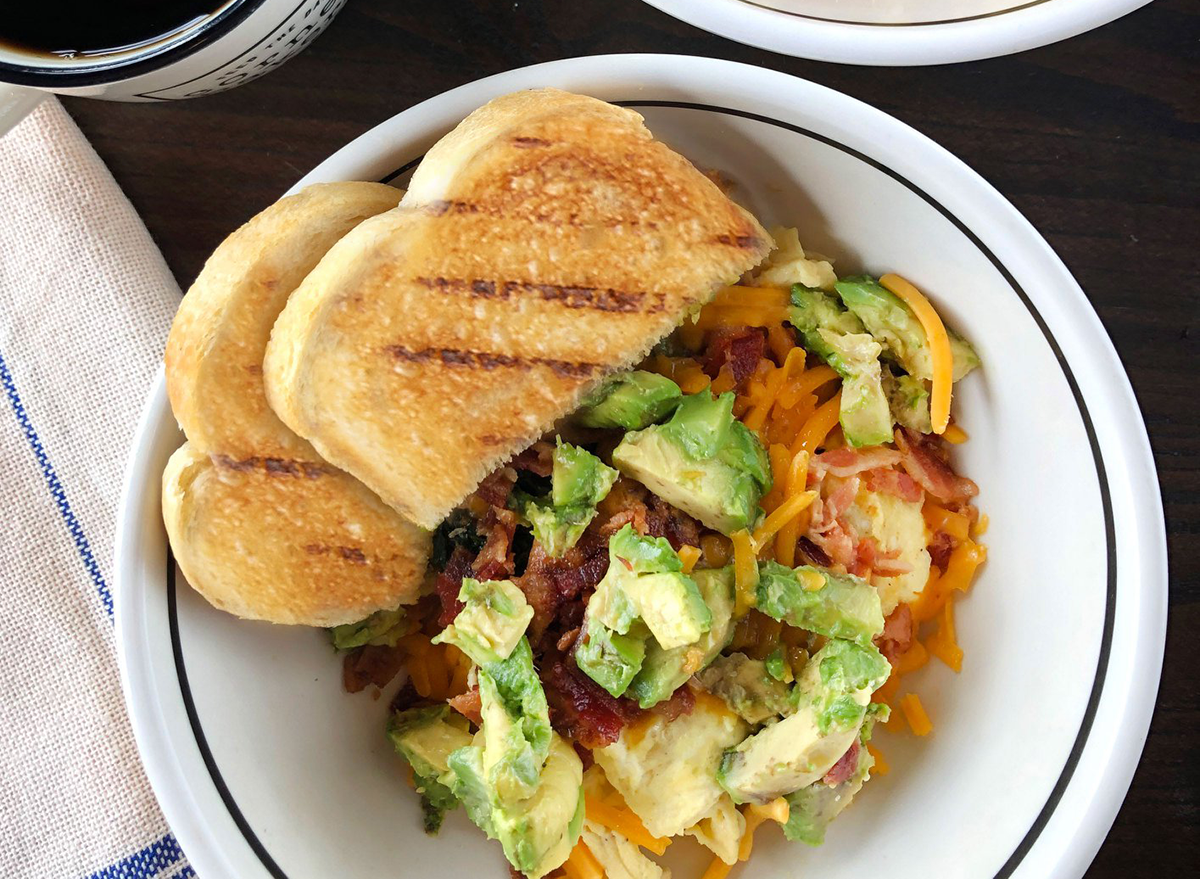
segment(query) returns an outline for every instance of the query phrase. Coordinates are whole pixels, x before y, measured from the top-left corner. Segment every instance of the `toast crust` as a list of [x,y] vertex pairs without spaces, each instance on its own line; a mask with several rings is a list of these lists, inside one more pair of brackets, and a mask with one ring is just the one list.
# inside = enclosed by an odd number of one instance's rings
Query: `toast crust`
[[376,610],[416,601],[429,554],[430,536],[385,505],[360,482],[326,463],[308,443],[288,429],[267,406],[262,383],[262,360],[272,325],[292,292],[335,241],[366,218],[396,207],[402,193],[379,183],[340,183],[312,186],[262,211],[218,247],[185,297],[169,335],[165,357],[168,391],[173,409],[189,440],[170,460],[163,477],[163,513],[172,549],[189,582],[214,605],[242,617],[282,623],[327,626],[356,621]]
[[280,418],[334,464],[354,474],[403,515],[431,529],[491,471],[530,444],[572,409],[608,373],[634,365],[691,310],[760,261],[771,246],[767,232],[685,159],[654,139],[636,112],[552,89],[503,96],[475,112],[425,156],[399,208],[366,221],[334,246],[294,294],[275,325],[263,367],[268,400]]

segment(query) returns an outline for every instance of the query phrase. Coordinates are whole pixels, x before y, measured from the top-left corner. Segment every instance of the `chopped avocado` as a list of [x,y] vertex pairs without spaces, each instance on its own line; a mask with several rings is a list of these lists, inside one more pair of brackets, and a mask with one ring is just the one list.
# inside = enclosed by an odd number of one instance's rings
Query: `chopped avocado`
[[400,638],[410,633],[415,627],[415,623],[406,616],[406,608],[402,607],[393,610],[385,610],[377,611],[361,621],[334,627],[329,630],[334,649],[347,650],[366,645],[383,646],[394,646]]
[[797,285],[792,288],[789,319],[801,334],[804,347],[822,359],[843,378],[839,418],[847,443],[856,447],[881,444],[892,439],[892,419],[882,387],[879,357],[883,348],[865,329],[858,317],[848,311],[831,294]]
[[767,455],[758,439],[731,415],[735,394],[725,393],[714,399],[708,390],[684,398],[667,424],[628,433],[613,452],[613,462],[621,472],[641,482],[655,494],[724,535],[752,525],[758,514],[758,501],[771,485]]
[[630,525],[626,525],[609,540],[610,565],[605,576],[597,586],[585,610],[584,634],[578,643],[575,660],[581,670],[615,696],[623,694],[642,666],[650,645],[666,650],[694,645],[711,629],[713,616],[694,579],[682,573],[682,561],[664,538],[640,537]]
[[471,821],[484,831],[489,838],[496,838],[492,823],[492,810],[491,795],[485,776],[483,761],[483,733],[476,734],[470,745],[460,748],[448,755],[448,770],[440,779],[463,805]]
[[457,597],[464,605],[452,624],[432,639],[435,644],[446,643],[453,644],[467,654],[476,665],[484,666],[508,658],[523,635],[534,614],[533,608],[528,604],[522,591],[511,580],[493,581],[480,581],[465,577]]
[[786,796],[789,807],[788,821],[783,825],[784,836],[791,841],[800,841],[813,847],[823,844],[827,825],[844,810],[869,778],[875,760],[863,746],[857,751],[857,764],[854,773],[845,781],[833,786],[817,781]]
[[590,620],[580,637],[574,654],[577,667],[612,695],[619,696],[625,692],[642,667],[649,639],[649,632],[641,623],[635,623],[627,634],[619,634],[605,626],[597,620]]
[[577,542],[596,513],[596,506],[607,494],[619,476],[617,471],[603,464],[601,460],[584,449],[563,442],[559,439],[553,458],[552,485],[549,500],[519,495],[513,499],[532,526],[534,536],[551,557],[560,557]]
[[711,626],[712,616],[693,579],[682,573],[682,561],[665,538],[641,537],[627,523],[609,541],[610,566],[588,603],[586,615],[621,634],[628,634],[635,619],[641,619],[660,646],[670,648],[695,643]]
[[926,382],[906,374],[896,375],[885,366],[882,377],[882,383],[895,422],[901,425],[925,434],[932,433],[930,410],[930,391]]
[[567,859],[579,836],[583,820],[582,763],[572,747],[560,735],[552,734],[549,753],[535,791],[527,799],[512,805],[495,808],[492,814],[492,826],[510,864],[530,879],[539,879],[562,865]]
[[441,825],[444,813],[456,807],[458,801],[451,789],[439,780],[447,771],[450,754],[472,742],[465,719],[458,715],[452,715],[447,704],[414,708],[397,712],[388,721],[387,734],[396,750],[406,759],[412,768],[415,786],[422,799],[426,833],[436,834]]
[[[885,346],[910,375],[927,380],[932,379],[932,362],[926,334],[919,320],[906,303],[873,278],[864,275],[846,278],[837,282],[835,288],[846,307],[857,316],[876,339]],[[958,381],[981,363],[971,344],[949,330],[953,360],[953,381]]]
[[659,422],[670,414],[679,403],[682,393],[678,385],[664,376],[641,370],[635,370],[614,376],[608,380],[589,397],[574,417],[575,421],[583,426],[595,428],[622,428],[628,430],[639,430]]
[[[793,570],[773,561],[766,561],[759,566],[759,581],[756,592],[757,609],[764,614],[793,626],[835,638],[847,639],[866,646],[883,631],[884,620],[877,590],[867,582],[848,574],[840,575],[808,566],[800,566]],[[817,589],[805,588],[814,583],[822,583]]]
[[662,648],[655,640],[649,640],[641,667],[629,685],[627,695],[637,700],[640,707],[647,708],[667,699],[696,672],[707,666],[728,644],[734,635],[734,578],[732,565],[719,569],[703,569],[694,572],[692,576],[711,615],[711,627],[695,644],[667,649]]
[[794,714],[761,730],[724,754],[717,778],[735,802],[763,803],[800,789],[822,778],[852,745],[866,717],[871,694],[886,680],[891,667],[874,646],[863,647],[848,641],[833,639],[808,662],[796,684],[798,708]]
[[486,781],[494,802],[512,802],[530,796],[535,788],[546,756],[551,734],[546,697],[534,666],[528,640],[523,636],[507,659],[480,667],[478,677],[481,702],[482,730],[484,735],[483,760]]
[[699,682],[710,692],[724,699],[730,708],[750,724],[757,725],[777,715],[787,715],[793,712],[796,706],[789,687],[769,674],[764,662],[752,659],[741,653],[735,653],[719,657],[706,669],[698,674]]
[[750,728],[719,699],[699,690],[693,711],[671,720],[656,712],[650,712],[624,728],[616,742],[593,752],[608,781],[624,798],[628,806],[642,821],[651,834],[661,837],[677,835],[712,813],[724,794],[714,775],[724,751],[741,741]]
[[854,447],[883,444],[892,440],[892,416],[882,385],[881,365],[878,359],[883,350],[870,334],[842,334],[819,328],[818,333],[830,350],[834,351],[844,370],[839,418],[847,443]]
[[[793,683],[795,671],[782,646],[779,646],[764,658],[764,666],[767,673],[776,680],[785,683]],[[803,658],[807,660],[807,654],[803,652]]]

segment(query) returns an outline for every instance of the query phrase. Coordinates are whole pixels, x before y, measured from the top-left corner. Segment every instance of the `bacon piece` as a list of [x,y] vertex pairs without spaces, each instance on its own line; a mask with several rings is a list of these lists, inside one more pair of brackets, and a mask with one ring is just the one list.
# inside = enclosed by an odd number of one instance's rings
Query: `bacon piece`
[[814,501],[811,530],[819,533],[828,531],[838,522],[849,507],[853,504],[859,490],[860,480],[856,475],[834,485],[828,493],[818,498],[819,505]]
[[826,774],[822,780],[828,786],[835,787],[849,780],[855,773],[858,767],[860,746],[858,739],[855,739],[847,751]]
[[365,645],[349,652],[343,660],[343,686],[348,693],[357,693],[372,684],[380,688],[386,686],[395,676],[403,666],[404,652],[401,648],[382,645]]
[[576,625],[565,632],[561,635],[555,645],[557,650],[563,653],[568,653],[574,645],[581,631],[581,627]]
[[691,714],[695,707],[695,696],[690,687],[685,685],[676,689],[670,698],[655,705],[651,710],[655,713],[664,717],[668,722],[673,721],[679,717]]
[[444,570],[438,574],[435,583],[435,591],[442,606],[437,620],[440,627],[449,626],[465,605],[457,599],[464,577],[471,575],[471,556],[469,551],[461,545],[456,545]]
[[709,333],[702,368],[710,377],[715,378],[723,366],[728,364],[738,389],[755,371],[765,351],[766,335],[763,328],[745,326],[717,328]]
[[955,546],[955,542],[952,536],[945,532],[939,531],[932,536],[928,549],[932,563],[944,572],[947,567],[950,556]]
[[544,441],[538,441],[532,446],[520,453],[512,459],[509,466],[517,470],[524,470],[542,477],[552,476],[553,464],[554,444]]
[[481,698],[478,686],[476,686],[466,692],[448,699],[448,704],[456,711],[478,726],[482,724],[481,713]]
[[631,524],[639,534],[644,535],[648,532],[648,507],[649,493],[645,487],[633,480],[621,476],[598,506],[597,526],[600,533],[605,536],[611,535],[627,524]]
[[900,657],[911,648],[914,636],[914,621],[910,607],[906,604],[899,604],[885,620],[883,632],[875,639],[875,644],[893,666],[897,663]]
[[472,565],[475,577],[481,580],[509,578],[514,572],[515,568],[512,550],[512,542],[517,524],[516,512],[500,507],[492,506],[478,528],[487,535],[485,544],[476,557]]
[[911,563],[895,558],[888,558],[882,555],[877,554],[873,566],[873,574],[876,576],[897,576],[911,572],[914,569]]
[[516,471],[510,467],[502,467],[487,475],[473,494],[492,507],[504,508],[516,479]]
[[849,573],[859,577],[869,577],[875,568],[877,558],[878,544],[873,537],[865,537],[859,541],[855,548],[855,556],[853,564],[847,566]]
[[832,561],[826,553],[815,543],[808,536],[802,536],[798,543],[798,547],[805,557],[815,566],[828,568],[832,565]]
[[642,713],[635,704],[625,699],[616,699],[564,660],[558,659],[546,665],[543,671],[543,681],[551,711],[551,720],[555,729],[587,748],[604,747],[616,741],[622,728]]
[[812,531],[808,536],[811,540],[825,555],[829,562],[826,566],[841,565],[848,570],[856,563],[856,545],[853,539],[841,523],[835,520],[834,524],[822,532]]
[[571,548],[561,559],[550,558],[540,544],[534,543],[524,574],[515,581],[534,610],[534,617],[530,625],[531,642],[537,642],[556,618],[568,629],[579,625],[582,619],[585,594],[593,590],[608,570],[607,542],[588,530],[576,546]]
[[647,533],[652,536],[666,538],[676,552],[684,545],[699,546],[701,530],[699,522],[655,495],[651,495],[647,516]]
[[857,450],[847,447],[830,450],[813,457],[810,467],[819,471],[824,471],[832,475],[844,478],[856,475],[864,471],[893,466],[901,460],[901,454],[895,450],[880,446]]
[[[573,747],[580,759],[585,773],[595,763],[592,750],[584,747],[577,742],[573,742]],[[519,879],[525,879],[522,874]]]
[[864,485],[871,491],[895,496],[904,501],[915,503],[923,500],[923,491],[913,478],[904,471],[890,468],[875,468],[865,471],[861,475]]
[[944,502],[964,501],[978,494],[979,488],[972,480],[956,475],[945,459],[945,452],[939,439],[904,428],[896,430],[895,440],[902,456],[901,465],[908,474],[931,495]]

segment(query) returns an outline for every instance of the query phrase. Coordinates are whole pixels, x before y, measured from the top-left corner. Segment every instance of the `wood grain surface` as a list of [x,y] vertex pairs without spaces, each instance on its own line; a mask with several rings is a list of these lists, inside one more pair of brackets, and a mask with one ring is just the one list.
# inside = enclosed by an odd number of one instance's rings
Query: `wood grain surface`
[[858,97],[904,120],[957,154],[1004,193],[1050,241],[1089,295],[1130,373],[1150,431],[1165,505],[1171,557],[1171,605],[1167,653],[1159,701],[1143,760],[1120,814],[1088,877],[1178,877],[1200,875],[1200,646],[1200,491],[1200,325],[1200,4],[1192,0],[1159,0],[1117,22],[1063,43],[1005,58],[945,67],[888,69],[832,65],[793,59],[723,40],[683,24],[636,0],[492,0],[353,0],[311,48],[268,76],[232,92],[188,102],[124,106],[69,98],[65,103],[138,210],[184,288],[220,240],[330,153],[381,120],[449,88],[511,68],[565,57],[614,52],[664,52],[722,57],[796,74]]

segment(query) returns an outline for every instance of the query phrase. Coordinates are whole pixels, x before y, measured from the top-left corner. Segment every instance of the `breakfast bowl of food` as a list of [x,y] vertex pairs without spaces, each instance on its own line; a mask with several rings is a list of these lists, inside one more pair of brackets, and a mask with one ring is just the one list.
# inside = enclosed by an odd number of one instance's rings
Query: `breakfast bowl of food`
[[1165,622],[1165,553],[1160,501],[1141,417],[1118,360],[1080,288],[1036,231],[979,176],[924,137],[867,105],[802,80],[729,62],[670,56],[618,56],[556,62],[487,78],[404,111],[334,154],[217,248],[182,302],[131,455],[119,529],[117,621],[123,683],[146,772],[185,851],[201,875],[264,877],[498,875],[596,877],[857,875],[882,863],[896,876],[1081,876],[1112,821],[1139,757],[1157,687]]

